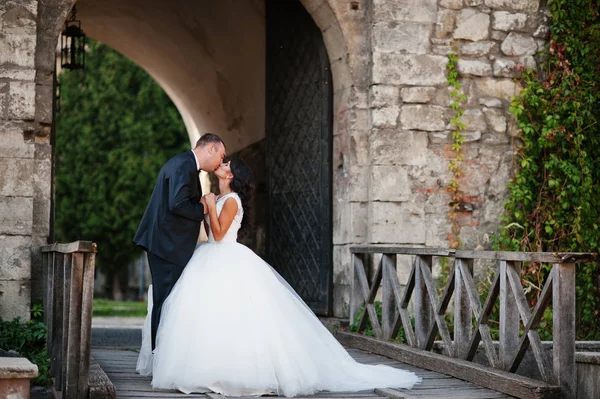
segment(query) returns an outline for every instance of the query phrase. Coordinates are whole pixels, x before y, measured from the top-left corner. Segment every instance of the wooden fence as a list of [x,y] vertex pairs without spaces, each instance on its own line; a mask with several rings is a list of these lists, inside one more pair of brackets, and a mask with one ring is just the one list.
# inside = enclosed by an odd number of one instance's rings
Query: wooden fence
[[48,352],[51,360],[50,373],[54,380],[55,389],[60,392],[62,398],[88,398],[89,378],[92,308],[96,246],[94,242],[78,241],[67,244],[57,243],[42,247],[45,323],[48,328]]
[[[543,381],[550,385],[559,387],[564,397],[575,397],[576,386],[575,359],[575,264],[596,259],[597,254],[581,253],[538,253],[467,251],[427,248],[357,246],[351,248],[354,270],[350,315],[351,324],[360,306],[365,309],[358,323],[360,332],[364,330],[369,319],[375,336],[385,340],[395,337],[403,327],[406,344],[420,350],[431,351],[437,336],[443,341],[444,355],[451,358],[472,361],[481,342],[490,367],[514,373],[520,365],[527,350],[531,348]],[[521,268],[524,262],[535,262],[552,266],[537,302],[531,312],[521,281]],[[496,262],[497,269],[487,297],[482,305],[473,275],[473,263],[477,259]],[[553,356],[549,357],[543,347],[538,330],[544,311],[550,304],[552,308]],[[437,291],[432,272],[433,257],[446,257],[450,265],[449,276],[440,296]],[[402,287],[397,276],[396,263],[397,255],[410,255],[414,257],[408,282]],[[488,323],[495,305],[499,305],[499,331],[498,352],[492,337]],[[382,321],[378,321],[374,303],[381,287]],[[445,316],[448,312],[454,322],[453,335],[449,330]],[[372,261],[372,256],[382,256],[377,268]],[[413,307],[414,312],[409,312],[409,302]],[[453,298],[453,310],[448,310]]]

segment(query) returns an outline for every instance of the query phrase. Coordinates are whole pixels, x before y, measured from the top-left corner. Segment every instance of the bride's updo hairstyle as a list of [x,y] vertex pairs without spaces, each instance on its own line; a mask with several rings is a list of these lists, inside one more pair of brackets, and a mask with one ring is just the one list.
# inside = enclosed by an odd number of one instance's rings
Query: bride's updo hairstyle
[[252,170],[238,158],[232,158],[230,161],[230,168],[233,178],[230,184],[230,187],[232,191],[237,193],[241,200],[243,209],[243,217],[238,237],[242,237],[246,234],[248,226],[250,225],[250,203],[253,187],[253,177]]

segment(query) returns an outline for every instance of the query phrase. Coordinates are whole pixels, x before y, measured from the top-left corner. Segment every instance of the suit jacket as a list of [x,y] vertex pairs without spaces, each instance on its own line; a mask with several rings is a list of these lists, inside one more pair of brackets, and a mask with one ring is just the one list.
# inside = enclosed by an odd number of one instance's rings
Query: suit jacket
[[171,158],[160,170],[154,189],[133,241],[147,251],[176,265],[185,266],[191,257],[195,248],[199,234],[201,222],[204,217],[204,206],[199,202],[202,194],[196,162],[192,151],[187,151]]

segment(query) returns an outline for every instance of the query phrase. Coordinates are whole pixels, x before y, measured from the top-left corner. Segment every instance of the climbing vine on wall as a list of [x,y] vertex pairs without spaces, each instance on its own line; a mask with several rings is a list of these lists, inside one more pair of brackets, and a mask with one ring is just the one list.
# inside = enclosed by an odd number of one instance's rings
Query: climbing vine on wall
[[[549,0],[548,5],[550,12],[550,39],[540,73],[525,71],[520,79],[523,89],[518,97],[513,98],[510,110],[515,116],[521,132],[522,146],[518,154],[518,170],[509,187],[510,195],[505,205],[506,212],[499,237],[499,248],[526,251],[587,251],[598,252],[600,248],[600,111],[600,7],[597,0]],[[577,315],[578,335],[580,339],[600,339],[600,329],[596,327],[600,306],[600,265],[586,264],[577,268]],[[537,264],[532,264],[523,270],[523,277],[532,289],[529,300],[534,303],[548,271]]]
[[465,125],[461,122],[461,118],[464,113],[462,106],[466,101],[466,96],[461,90],[461,85],[458,79],[458,73],[456,67],[458,58],[455,54],[449,54],[447,66],[447,81],[451,89],[450,93],[452,100],[450,107],[455,112],[451,119],[452,133],[452,150],[456,156],[449,163],[449,169],[452,174],[452,177],[447,187],[448,192],[452,195],[448,216],[452,224],[451,230],[448,234],[448,239],[450,248],[457,248],[461,246],[460,234],[460,227],[457,220],[457,215],[462,197],[462,193],[460,189],[460,177],[464,174],[461,165],[463,160],[462,145],[465,139],[463,133],[465,129]]

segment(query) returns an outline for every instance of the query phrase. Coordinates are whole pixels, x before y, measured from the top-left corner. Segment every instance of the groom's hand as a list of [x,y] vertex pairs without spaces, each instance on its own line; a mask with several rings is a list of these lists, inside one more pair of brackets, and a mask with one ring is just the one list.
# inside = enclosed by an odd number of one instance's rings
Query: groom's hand
[[207,193],[203,198],[208,206],[210,206],[214,207],[216,204],[216,197],[214,193]]

